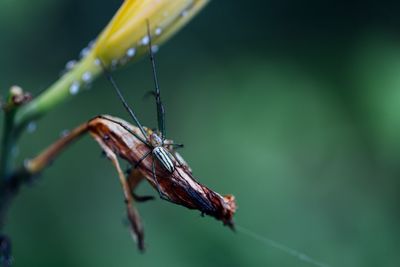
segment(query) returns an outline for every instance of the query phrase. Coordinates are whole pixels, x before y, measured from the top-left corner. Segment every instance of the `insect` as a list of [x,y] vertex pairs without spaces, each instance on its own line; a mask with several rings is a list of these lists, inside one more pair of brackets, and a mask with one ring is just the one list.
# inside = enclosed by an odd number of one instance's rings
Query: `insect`
[[[121,119],[107,115],[100,115],[82,124],[58,140],[33,159],[25,161],[23,168],[14,175],[18,177],[31,177],[39,173],[46,167],[52,163],[57,156],[73,142],[88,132],[96,140],[116,169],[123,191],[127,215],[132,235],[137,242],[139,249],[144,251],[144,232],[140,217],[134,203],[148,200],[152,198],[147,196],[137,196],[134,192],[140,182],[146,180],[157,190],[161,198],[190,209],[196,209],[221,221],[226,225],[233,228],[233,216],[236,210],[235,198],[231,195],[222,196],[196,181],[189,166],[175,149],[183,146],[165,138],[165,112],[161,101],[159,88],[156,74],[154,57],[151,50],[151,40],[150,42],[150,55],[155,85],[155,95],[157,107],[158,130],[154,131],[141,125],[133,110],[129,107],[110,73],[104,69],[106,75],[115,89],[125,108],[130,114],[137,126],[132,125]],[[126,176],[119,163],[119,158],[131,164],[131,172]],[[148,34],[150,37],[150,31],[148,26]]]
[[149,56],[151,64],[154,84],[154,95],[156,102],[158,127],[155,131],[147,132],[138,119],[134,112],[130,107],[123,96],[119,87],[110,72],[102,65],[106,76],[115,90],[124,107],[130,115],[139,129],[144,138],[136,137],[152,150],[142,156],[135,165],[135,168],[141,164],[148,156],[152,155],[153,159],[152,164],[153,178],[157,186],[157,189],[161,198],[166,199],[166,197],[160,189],[155,171],[156,165],[156,161],[167,171],[172,174],[175,170],[175,164],[173,159],[173,155],[169,152],[167,148],[176,148],[183,147],[183,145],[165,142],[166,135],[165,120],[165,110],[161,100],[160,88],[157,75],[155,59],[152,47],[152,41],[149,20],[146,21],[149,52]]

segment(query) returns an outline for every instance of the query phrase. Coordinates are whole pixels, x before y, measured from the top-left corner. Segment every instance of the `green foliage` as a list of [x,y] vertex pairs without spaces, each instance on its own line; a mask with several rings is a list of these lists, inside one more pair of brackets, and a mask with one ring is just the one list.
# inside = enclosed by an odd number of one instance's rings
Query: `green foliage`
[[[379,4],[365,3],[365,8],[376,20],[358,17],[361,11],[350,4],[338,2],[337,9],[312,0],[308,5],[294,1],[235,3],[228,1],[212,1],[205,11],[187,28],[157,53],[162,92],[167,112],[167,130],[169,137],[186,145],[182,152],[199,180],[219,192],[236,194],[238,204],[237,223],[304,252],[332,266],[397,266],[400,261],[397,248],[399,242],[398,215],[400,141],[398,137],[398,60],[400,51],[397,8],[386,1]],[[160,201],[142,204],[139,208],[144,220],[148,250],[143,256],[138,253],[123,222],[124,210],[119,182],[109,162],[99,156],[100,148],[88,138],[74,145],[45,172],[32,189],[23,190],[12,207],[6,231],[14,240],[14,256],[19,266],[310,266],[279,251],[266,247],[239,233],[233,234],[213,219],[200,217],[198,213]],[[102,27],[116,7],[116,3],[99,3],[92,1],[41,1],[39,6],[24,7],[19,1],[5,1],[0,4],[0,21],[2,36],[1,87],[3,92],[15,83],[35,93],[48,86],[70,58],[78,52]],[[92,85],[96,90],[89,90],[40,121],[36,132],[22,135],[18,162],[33,155],[58,137],[59,132],[72,128],[95,115],[104,113],[128,118],[107,82],[100,80]],[[146,60],[116,73],[116,77],[126,93],[128,99],[146,126],[156,126],[154,102],[141,98],[152,86],[150,65]],[[141,194],[156,194],[146,184],[140,188]],[[4,16],[6,3],[12,6],[15,13]],[[16,26],[15,31],[5,30],[7,23]],[[97,21],[87,21],[93,15]]]

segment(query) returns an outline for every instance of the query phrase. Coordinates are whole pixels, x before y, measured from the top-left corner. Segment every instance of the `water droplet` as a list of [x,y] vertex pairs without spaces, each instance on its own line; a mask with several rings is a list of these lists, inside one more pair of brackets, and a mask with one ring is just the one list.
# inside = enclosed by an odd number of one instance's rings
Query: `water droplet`
[[88,47],[86,47],[82,49],[79,56],[81,57],[79,58],[83,58],[89,54],[90,50],[90,48]]
[[145,36],[141,39],[141,43],[142,45],[146,45],[149,44],[150,40],[149,36],[145,35],[147,36]]
[[111,62],[111,66],[113,70],[114,69],[116,68],[118,64],[118,60],[117,59],[113,59]]
[[129,48],[126,53],[126,54],[129,58],[133,57],[136,53],[136,49],[134,48]]
[[80,86],[79,82],[75,81],[71,84],[71,85],[69,89],[69,90],[71,94],[71,95],[75,95],[79,92]]
[[159,50],[159,46],[157,45],[153,45],[152,47],[152,51],[153,53],[157,53]]
[[66,70],[68,71],[72,69],[73,69],[77,62],[76,60],[71,60],[67,62],[65,66]]
[[26,127],[28,133],[32,133],[36,131],[37,127],[37,124],[36,123],[32,121],[33,122],[31,122],[27,125],[27,129]]
[[155,33],[156,35],[160,35],[162,32],[162,30],[159,26],[157,29],[156,27]]
[[91,49],[94,45],[96,41],[95,39],[93,40],[91,40],[88,44],[88,48],[90,48]]
[[94,61],[94,64],[98,66],[102,65],[101,64],[101,60],[98,58],[97,57]]
[[86,83],[90,82],[92,78],[92,74],[88,71],[86,72],[84,72],[82,76],[82,80]]
[[67,129],[64,129],[64,130],[60,132],[60,137],[65,137],[71,132]]
[[183,12],[182,10],[181,16],[184,17],[188,15],[189,11],[188,10],[184,10]]
[[30,164],[30,160],[28,159],[24,159],[23,164],[24,167],[27,168],[28,168]]

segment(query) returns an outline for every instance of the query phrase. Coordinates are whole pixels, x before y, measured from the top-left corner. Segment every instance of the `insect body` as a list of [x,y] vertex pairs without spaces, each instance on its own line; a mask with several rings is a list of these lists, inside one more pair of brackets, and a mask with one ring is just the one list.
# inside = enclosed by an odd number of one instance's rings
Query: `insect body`
[[160,146],[156,147],[155,147],[152,152],[153,154],[162,165],[168,172],[173,173],[175,169],[175,166],[171,158],[170,154],[164,147]]
[[152,153],[155,157],[168,172],[173,173],[175,169],[175,166],[172,160],[172,155],[168,152],[166,148],[163,147],[163,140],[156,133],[152,133],[150,136],[150,143],[153,147]]

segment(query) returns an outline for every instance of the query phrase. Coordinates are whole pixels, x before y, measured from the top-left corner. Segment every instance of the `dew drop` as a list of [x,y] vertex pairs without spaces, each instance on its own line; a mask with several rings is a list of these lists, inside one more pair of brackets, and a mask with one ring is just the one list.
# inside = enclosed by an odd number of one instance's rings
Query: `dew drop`
[[86,72],[84,72],[82,76],[82,80],[86,83],[90,82],[92,78],[92,74],[88,71]]
[[150,40],[149,36],[145,35],[147,36],[145,36],[141,39],[141,43],[142,45],[146,45],[149,44]]
[[28,159],[24,159],[23,164],[24,167],[27,168],[28,168],[30,164],[30,160]]
[[116,68],[118,64],[118,60],[117,59],[113,59],[111,62],[111,66],[114,70]]
[[67,62],[65,66],[66,70],[68,71],[72,69],[73,69],[77,62],[76,60],[71,60]]
[[88,44],[88,48],[91,49],[94,45],[96,41],[97,40],[91,40]]
[[79,82],[75,81],[71,84],[71,85],[69,89],[69,90],[71,94],[71,95],[75,95],[79,92],[80,86]]
[[67,129],[64,129],[64,130],[60,132],[60,137],[65,137],[71,132]]
[[129,48],[126,53],[126,54],[129,58],[133,57],[136,53],[136,49],[134,48]]
[[83,58],[89,54],[90,50],[90,48],[88,47],[86,47],[82,49],[79,56],[81,57],[79,58]]
[[184,10],[183,12],[182,10],[181,16],[184,17],[188,15],[189,11],[188,10]]
[[151,49],[153,53],[157,53],[159,50],[159,46],[155,45],[153,45]]
[[159,26],[157,29],[156,27],[155,33],[156,35],[160,35],[162,32],[162,30]]
[[101,60],[98,58],[97,57],[94,61],[94,64],[98,66],[102,65],[101,64]]
[[32,121],[33,122],[30,122],[27,126],[27,131],[28,133],[32,133],[36,131],[37,127],[37,124],[36,123]]

